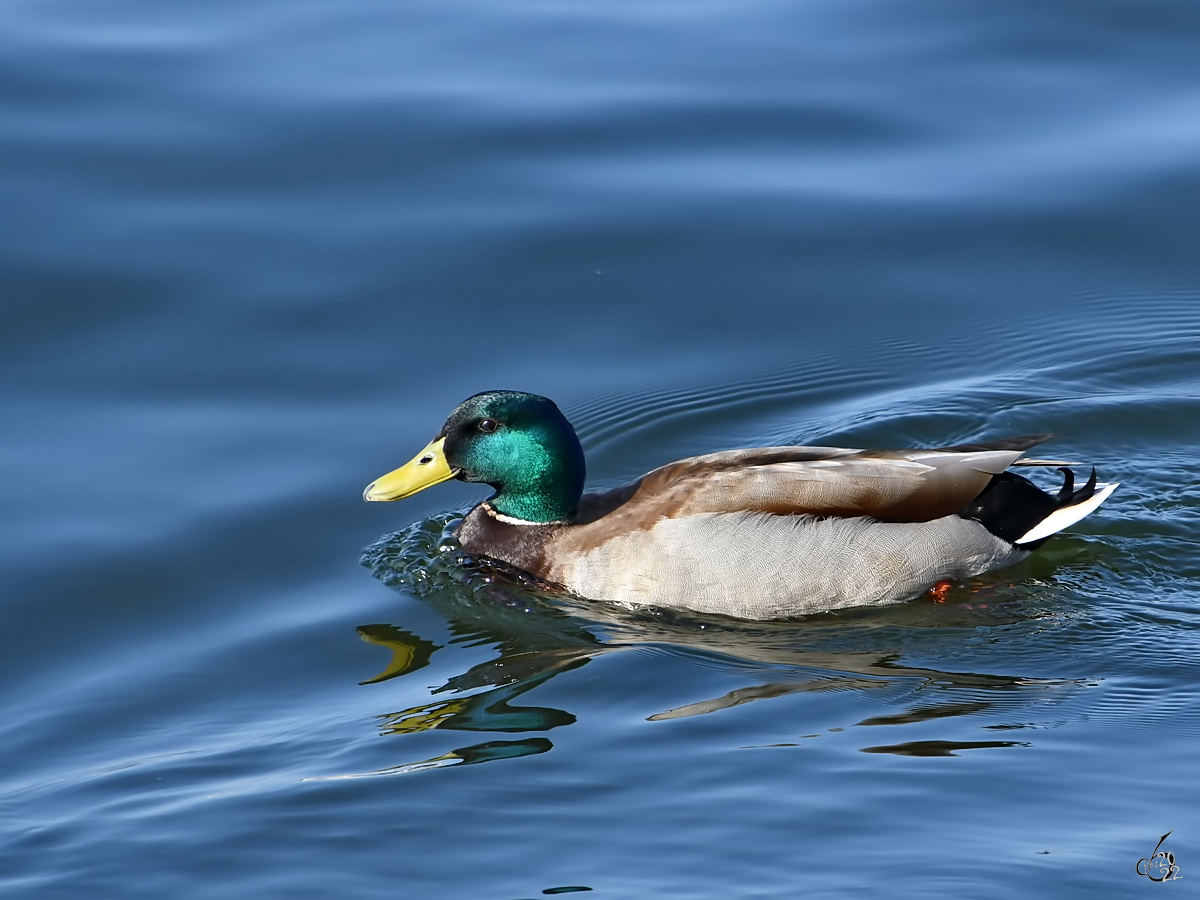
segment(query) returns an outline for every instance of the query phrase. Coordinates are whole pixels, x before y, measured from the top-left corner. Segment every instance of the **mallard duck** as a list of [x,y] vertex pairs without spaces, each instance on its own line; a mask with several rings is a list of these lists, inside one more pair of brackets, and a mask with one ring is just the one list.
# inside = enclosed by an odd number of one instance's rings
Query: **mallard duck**
[[[396,501],[450,478],[492,485],[497,492],[467,513],[456,532],[465,552],[501,561],[582,598],[687,609],[754,619],[781,618],[845,607],[888,604],[918,596],[936,584],[976,575],[1021,561],[1050,536],[1094,511],[1118,485],[1096,483],[1095,469],[1084,486],[1076,490],[1070,462],[1020,459],[1025,451],[1054,436],[1045,434],[934,449],[866,450],[812,446],[788,446],[718,452],[671,463],[615,490],[584,494],[585,457],[573,427],[551,399],[527,393],[492,390],[472,396],[454,410],[433,440],[412,461],[371,483],[363,493],[366,501]],[[1055,496],[1007,469],[1014,465],[1059,466],[1065,483]]]

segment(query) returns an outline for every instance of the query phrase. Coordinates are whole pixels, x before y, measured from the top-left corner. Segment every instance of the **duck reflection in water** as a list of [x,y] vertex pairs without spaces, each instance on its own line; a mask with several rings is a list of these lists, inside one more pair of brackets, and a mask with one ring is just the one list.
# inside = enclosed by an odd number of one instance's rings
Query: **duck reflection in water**
[[[544,731],[576,722],[575,716],[562,710],[539,707],[511,707],[509,701],[543,683],[561,671],[578,667],[588,661],[570,651],[549,653],[520,653],[489,662],[471,669],[462,677],[434,690],[434,694],[488,684],[498,684],[497,676],[506,680],[490,690],[475,694],[432,702],[398,712],[380,715],[383,734],[415,733],[436,728],[478,732],[517,732]],[[391,646],[396,654],[393,660],[404,655],[401,649],[410,640],[428,645],[423,639],[389,626],[360,626],[358,631],[365,641]],[[393,664],[382,674],[362,683],[376,683],[413,671],[414,667],[395,669]]]
[[[522,573],[463,556],[450,536],[457,519],[444,517],[417,524],[368,548],[363,560],[383,582],[417,595],[440,611],[449,622],[454,644],[494,644],[499,656],[452,678],[430,693],[458,695],[378,716],[382,734],[409,734],[432,730],[502,733],[544,732],[576,722],[573,713],[550,707],[510,705],[515,699],[563,672],[578,669],[599,655],[636,647],[654,646],[727,659],[740,667],[751,662],[782,678],[735,689],[719,697],[702,699],[646,716],[652,722],[712,713],[755,701],[802,692],[887,689],[916,679],[915,691],[957,692],[893,715],[874,716],[857,723],[862,726],[899,725],[976,714],[992,708],[998,698],[1032,686],[1075,685],[1079,680],[1032,679],[1013,676],[951,672],[901,665],[903,633],[936,626],[940,635],[974,636],[981,604],[928,603],[811,617],[794,622],[749,622],[684,612],[578,603],[559,594],[541,590]],[[393,652],[388,667],[362,684],[378,684],[422,669],[441,647],[395,625],[377,624],[358,627],[361,638]],[[514,741],[490,741],[370,774],[394,774],[538,754],[552,749],[551,740],[540,737]],[[1024,746],[1016,741],[918,741],[863,748],[864,752],[943,757],[968,748]],[[1012,611],[987,609],[989,627],[1029,620],[1030,612],[1011,602]]]
[[[547,608],[537,616],[528,615],[533,596],[521,594],[521,585],[495,582],[457,592],[449,591],[438,605],[447,613],[456,642],[496,643],[500,656],[472,668],[431,691],[434,696],[449,692],[459,693],[487,688],[465,696],[456,696],[377,716],[382,734],[409,734],[432,730],[505,733],[542,732],[576,722],[574,714],[552,707],[512,706],[510,702],[562,672],[581,667],[594,656],[613,650],[562,613]],[[388,624],[362,625],[357,630],[362,639],[393,651],[388,667],[362,684],[377,684],[418,670],[428,665],[434,652],[442,648],[406,630]],[[492,741],[454,750],[444,756],[383,770],[374,774],[402,774],[429,768],[514,758],[546,752],[554,746],[548,738],[541,737],[515,741]],[[480,613],[476,616],[464,615],[472,606]],[[517,620],[506,625],[509,616]],[[491,579],[493,574],[476,576]]]

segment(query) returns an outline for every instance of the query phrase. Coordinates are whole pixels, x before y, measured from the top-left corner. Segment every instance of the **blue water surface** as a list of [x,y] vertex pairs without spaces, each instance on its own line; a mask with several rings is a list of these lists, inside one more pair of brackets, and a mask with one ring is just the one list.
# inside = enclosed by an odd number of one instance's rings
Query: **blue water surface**
[[[426,898],[512,900],[569,892],[602,898],[1127,897],[1140,890],[1183,891],[1200,862],[1200,577],[1195,530],[1200,523],[1200,6],[1168,0],[985,3],[783,0],[209,2],[14,0],[0,9],[0,551],[0,896],[16,898]],[[1062,434],[1051,451],[1123,484],[1103,508],[1019,566],[955,586],[947,598],[770,624],[625,609],[546,595],[460,558],[442,530],[487,490],[451,482],[398,504],[362,504],[361,488],[423,447],[463,397],[499,387],[551,395],[580,430],[593,486],[613,485],[688,454],[783,443],[929,447],[1038,431]],[[1184,880],[1153,887],[1135,868],[1165,832]]]

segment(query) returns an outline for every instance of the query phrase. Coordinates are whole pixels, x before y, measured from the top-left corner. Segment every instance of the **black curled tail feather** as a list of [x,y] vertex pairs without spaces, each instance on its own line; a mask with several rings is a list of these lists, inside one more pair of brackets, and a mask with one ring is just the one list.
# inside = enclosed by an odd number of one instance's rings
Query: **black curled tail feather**
[[1094,465],[1089,478],[1082,488],[1074,491],[1074,472],[1069,468],[1060,466],[1059,470],[1064,476],[1064,482],[1056,497],[1057,503],[1057,508],[1063,508],[1074,505],[1089,499],[1095,494],[1097,483],[1097,474]]
[[1069,501],[1062,506],[1072,506],[1089,499],[1095,494],[1097,483],[1097,472],[1093,465],[1089,478],[1084,487],[1073,493]]
[[[1097,482],[1095,467],[1084,486],[1076,490],[1074,474],[1070,468],[1061,467],[1065,480],[1056,495],[1050,495],[1025,478],[1008,471],[994,476],[987,486],[966,508],[959,512],[960,517],[977,521],[995,536],[1014,544],[1024,535],[1057,510],[1088,500],[1095,494]],[[1020,545],[1024,549],[1037,549],[1048,537]]]
[[1060,506],[1069,503],[1074,491],[1074,471],[1067,467],[1060,467],[1059,471],[1063,473],[1064,479],[1063,484],[1056,497],[1057,503]]

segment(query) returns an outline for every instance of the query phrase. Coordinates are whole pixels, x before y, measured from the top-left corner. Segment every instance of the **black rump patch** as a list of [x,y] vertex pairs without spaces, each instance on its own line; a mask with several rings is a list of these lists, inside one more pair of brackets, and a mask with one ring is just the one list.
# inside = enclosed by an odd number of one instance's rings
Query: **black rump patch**
[[[1094,496],[1097,480],[1094,466],[1086,484],[1078,490],[1074,488],[1074,474],[1070,468],[1062,467],[1064,482],[1057,495],[1053,496],[1043,491],[1026,478],[1007,471],[994,476],[987,486],[959,515],[964,518],[978,521],[991,533],[1004,540],[1013,543],[1056,510],[1080,503]],[[1022,548],[1037,549],[1048,537],[1022,544]]]
[[[1004,472],[995,476],[988,485],[959,515],[964,518],[978,521],[990,532],[1003,540],[1013,543],[1060,507],[1058,500],[1040,489],[1028,479],[1010,472]],[[1031,548],[1041,543],[1029,544]]]

